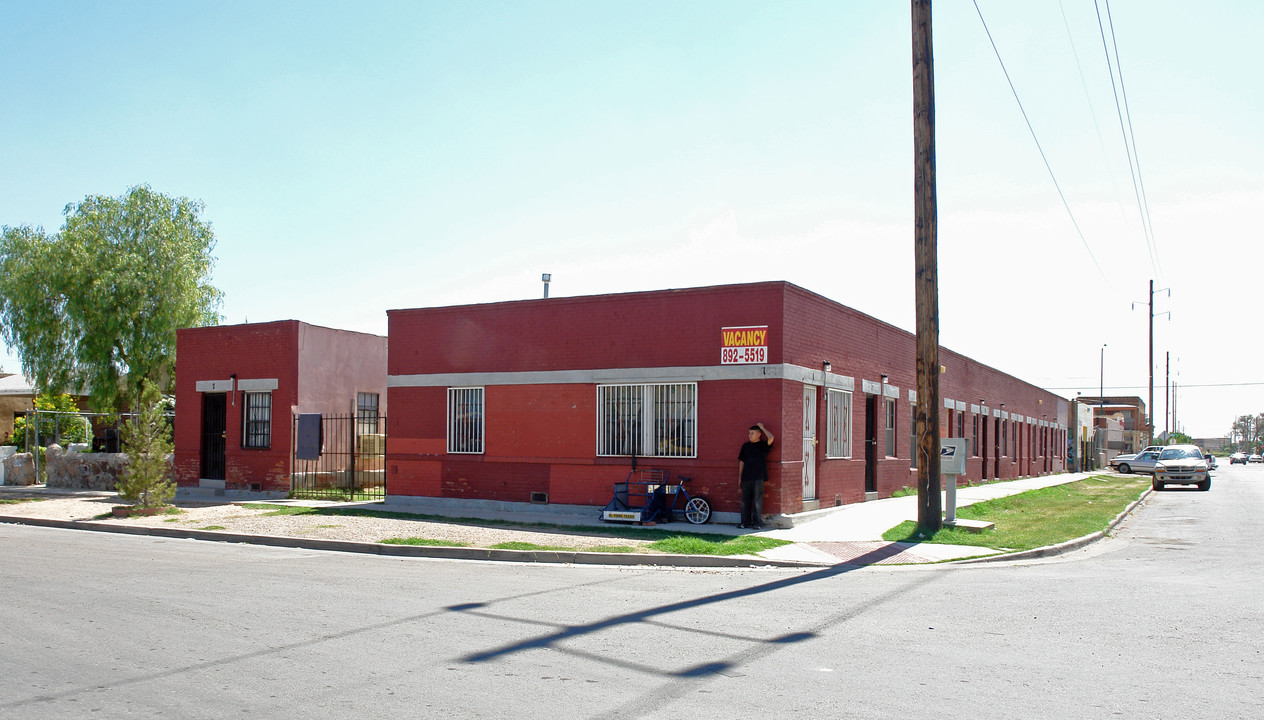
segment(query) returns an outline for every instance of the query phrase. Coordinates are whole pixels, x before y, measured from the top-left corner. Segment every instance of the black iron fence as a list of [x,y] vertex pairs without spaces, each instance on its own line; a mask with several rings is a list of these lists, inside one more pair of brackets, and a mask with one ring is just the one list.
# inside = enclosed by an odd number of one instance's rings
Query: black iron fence
[[385,500],[385,416],[341,415],[294,415],[292,422],[291,497],[299,498],[357,501]]

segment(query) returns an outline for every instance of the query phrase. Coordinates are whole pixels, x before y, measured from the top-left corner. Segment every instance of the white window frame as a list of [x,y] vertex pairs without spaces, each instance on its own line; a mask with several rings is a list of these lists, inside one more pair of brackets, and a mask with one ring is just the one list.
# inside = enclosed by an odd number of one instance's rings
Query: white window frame
[[915,402],[909,404],[909,419],[910,434],[909,446],[910,468],[917,469],[918,465],[918,461],[919,447],[917,433],[917,407]]
[[[272,413],[272,395],[270,391],[263,392],[243,391],[242,417],[242,448],[253,449],[270,449],[271,445]],[[262,431],[252,432],[252,428],[256,429],[262,425]]]
[[449,387],[447,394],[447,404],[446,423],[447,445],[446,449],[449,454],[483,454],[485,450],[485,422],[486,412],[484,387]]
[[357,392],[356,407],[356,435],[376,434],[380,432],[380,416],[379,412],[380,402],[380,393]]
[[596,454],[599,458],[619,456],[697,458],[697,382],[679,383],[597,385]]
[[896,429],[896,403],[895,399],[887,398],[885,409],[885,429],[886,453],[885,457],[896,457],[897,450],[895,433]]
[[838,389],[827,389],[826,396],[827,413],[826,424],[826,459],[846,459],[852,457],[852,392]]

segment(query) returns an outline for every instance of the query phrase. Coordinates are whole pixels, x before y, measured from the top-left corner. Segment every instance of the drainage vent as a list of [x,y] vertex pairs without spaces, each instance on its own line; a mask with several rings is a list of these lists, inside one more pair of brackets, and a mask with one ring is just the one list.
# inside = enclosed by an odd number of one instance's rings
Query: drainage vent
[[548,492],[531,492],[531,503],[544,504],[548,503]]

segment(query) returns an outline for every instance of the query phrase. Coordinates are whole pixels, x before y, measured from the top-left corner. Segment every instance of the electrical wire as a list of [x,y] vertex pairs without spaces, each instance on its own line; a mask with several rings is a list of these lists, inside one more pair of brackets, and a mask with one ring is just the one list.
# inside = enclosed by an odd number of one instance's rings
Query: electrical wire
[[1076,63],[1077,69],[1095,131],[1099,141],[1099,145],[1116,200],[1122,209],[1123,204],[1118,185],[1111,164],[1105,141],[1088,86],[1087,80],[1078,53],[1074,38],[1062,1],[1059,0],[1059,7],[1067,34],[1069,46]]
[[1159,277],[1163,276],[1162,262],[1154,232],[1144,181],[1130,110],[1117,42],[1117,37],[1113,25],[1113,17],[1110,9],[1109,0],[1105,0],[1108,22],[1110,26],[1112,43],[1114,50],[1116,68],[1119,73],[1120,92],[1123,98],[1124,111],[1127,119],[1128,133],[1132,143],[1133,153],[1136,163],[1137,180],[1140,187],[1142,208],[1144,213],[1146,227],[1148,228],[1149,240],[1154,249],[1154,255]]
[[1115,289],[1109,278],[1102,269],[1075,217],[1032,125],[1015,87],[979,7],[977,0],[973,0],[974,6],[1014,97],[1019,107],[1021,113],[1065,209],[1091,260],[1108,287]]
[[[1116,106],[1116,111],[1127,156],[1143,232],[1155,277],[1160,277],[1160,266],[1157,250],[1148,220],[1148,206],[1142,199],[1142,192],[1139,186],[1139,157],[1134,164],[1135,146],[1135,135],[1131,144],[1125,120],[1126,107],[1121,107],[1120,92],[1123,86],[1122,70],[1119,66],[1119,83],[1117,87],[1115,79],[1116,68],[1119,64],[1117,43],[1114,42],[1113,20],[1109,18],[1109,5],[1107,0],[1108,21],[1111,26],[1112,43],[1115,48],[1115,56],[1113,64],[1098,1],[1094,0],[1094,4],[1103,48],[1106,59]],[[1130,114],[1127,125],[1131,127]],[[1125,97],[1122,106],[1127,106]]]
[[[1194,383],[1190,384],[1180,383],[1180,389],[1199,388],[1238,387],[1247,387],[1264,386],[1264,382],[1240,382],[1238,383]],[[1049,391],[1062,390],[1082,390],[1086,387],[1091,387],[1085,383],[1081,385],[1057,387],[1045,387],[1041,389]],[[1116,386],[1108,386],[1106,390],[1133,390],[1148,389],[1149,385],[1127,386]]]

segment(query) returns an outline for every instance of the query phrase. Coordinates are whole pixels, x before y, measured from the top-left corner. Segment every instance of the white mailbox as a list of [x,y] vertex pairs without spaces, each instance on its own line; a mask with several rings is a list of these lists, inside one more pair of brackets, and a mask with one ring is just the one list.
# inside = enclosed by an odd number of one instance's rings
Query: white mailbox
[[964,475],[966,471],[966,461],[968,454],[968,440],[964,438],[940,438],[940,458],[941,474],[948,475]]

